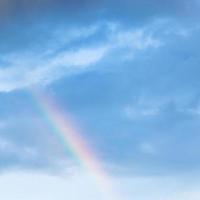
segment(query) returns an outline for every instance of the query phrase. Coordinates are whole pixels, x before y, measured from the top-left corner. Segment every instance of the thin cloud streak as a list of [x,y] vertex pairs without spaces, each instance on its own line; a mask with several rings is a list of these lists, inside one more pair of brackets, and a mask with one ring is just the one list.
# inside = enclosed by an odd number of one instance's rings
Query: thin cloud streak
[[[156,39],[149,33],[142,29],[131,30],[123,31],[119,29],[113,30],[112,28],[113,24],[106,22],[107,32],[108,39],[101,41],[101,45],[93,44],[95,45],[86,45],[82,47],[75,50],[70,50],[70,48],[61,51],[58,49],[62,47],[60,42],[54,44],[51,49],[45,49],[44,53],[38,54],[32,53],[32,52],[24,54],[15,54],[2,57],[2,60],[8,60],[8,67],[0,69],[0,91],[8,92],[17,89],[31,86],[36,84],[40,84],[45,85],[63,77],[63,76],[81,72],[98,63],[107,56],[113,52],[117,51],[121,49],[128,55],[130,51],[134,53],[136,51],[143,51],[149,48],[158,48],[160,45],[160,41]],[[100,24],[98,27],[93,26],[88,28],[88,30],[84,30],[78,29],[76,32],[73,28],[72,33],[77,33],[73,37],[69,37],[67,43],[75,41],[89,36],[95,34],[99,29],[105,27]],[[120,54],[118,57],[120,60]],[[58,37],[58,42],[60,39]]]

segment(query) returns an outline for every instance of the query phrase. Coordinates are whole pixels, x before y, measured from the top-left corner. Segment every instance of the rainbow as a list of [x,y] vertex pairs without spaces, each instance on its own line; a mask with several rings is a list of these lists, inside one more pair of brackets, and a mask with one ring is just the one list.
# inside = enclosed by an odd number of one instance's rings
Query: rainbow
[[85,139],[83,138],[81,133],[77,126],[75,126],[71,119],[66,113],[62,113],[60,107],[56,103],[53,98],[43,92],[36,89],[32,89],[31,95],[32,95],[37,106],[45,119],[49,127],[52,128],[55,135],[64,149],[66,151],[70,151],[74,157],[78,161],[80,166],[87,170],[92,176],[95,181],[99,186],[104,198],[101,200],[115,200],[117,199],[113,188],[109,176],[103,168],[100,162],[95,155],[94,150],[90,148]]

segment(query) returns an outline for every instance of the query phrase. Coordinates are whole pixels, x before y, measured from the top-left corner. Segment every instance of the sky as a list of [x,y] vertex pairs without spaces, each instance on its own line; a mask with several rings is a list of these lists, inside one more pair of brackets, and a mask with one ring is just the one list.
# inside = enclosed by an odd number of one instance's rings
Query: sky
[[90,199],[101,200],[200,200],[200,173],[200,137],[199,133],[200,125],[200,102],[199,55],[200,31],[199,18],[200,0],[148,0],[56,0],[0,0],[0,189],[0,196],[5,200],[62,200],[66,199],[75,200],[86,200]]

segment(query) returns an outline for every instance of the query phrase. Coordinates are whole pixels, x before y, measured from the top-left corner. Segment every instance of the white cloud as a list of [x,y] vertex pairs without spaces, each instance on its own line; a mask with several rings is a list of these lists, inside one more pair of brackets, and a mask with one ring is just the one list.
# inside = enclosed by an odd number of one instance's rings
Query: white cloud
[[6,121],[0,121],[0,129],[4,129],[7,125]]
[[113,43],[116,44],[117,47],[127,47],[132,49],[143,50],[151,47],[156,48],[160,46],[161,44],[161,42],[157,39],[156,39],[150,34],[145,33],[145,31],[141,29],[137,30],[135,30],[121,31],[117,33],[116,32],[114,37],[113,35]]
[[[107,26],[99,24],[100,25],[92,26],[82,29],[73,29],[67,33],[61,29],[55,35],[55,42],[50,41],[50,45],[44,49],[44,47],[40,48],[36,53],[34,49],[29,51],[31,52],[11,54],[3,57],[4,62],[9,64],[7,68],[0,68],[0,91],[8,92],[17,89],[31,86],[35,84],[47,84],[69,74],[80,72],[98,63],[106,57],[110,52],[121,49],[126,48],[125,53],[129,55],[130,52],[139,51],[149,48],[154,48],[159,46],[160,44],[159,40],[154,38],[150,33],[146,33],[144,29],[130,30],[122,30],[114,23],[108,23]],[[89,45],[85,44],[84,46],[73,49],[63,47],[68,43],[83,38],[93,36],[100,28],[106,28],[108,32],[108,38],[101,41],[101,45]],[[120,61],[120,54],[118,58]],[[43,52],[40,52],[42,48]]]
[[[108,56],[110,60],[117,61],[131,60],[135,58],[137,52],[160,47],[163,43],[163,37],[167,37],[174,34],[174,30],[178,34],[185,36],[193,30],[179,26],[175,27],[171,20],[155,20],[154,22],[138,28],[126,28],[119,24],[114,22],[102,22],[86,27],[74,27],[70,29],[69,27],[60,27],[55,30],[49,32],[51,36],[42,44],[34,44],[34,48],[27,52],[21,52],[11,53],[8,55],[1,55],[0,59],[3,61],[4,68],[0,68],[0,92],[8,92],[13,90],[31,86],[35,84],[48,84],[66,75],[81,72],[97,64]],[[127,108],[127,115],[132,116],[136,115],[145,116],[155,115],[156,110],[146,109],[139,112],[129,108]],[[80,43],[79,47],[79,42],[91,37],[97,37],[96,41],[86,43],[86,42]],[[105,37],[102,37],[97,34],[103,30]],[[5,63],[7,63],[7,68],[5,68]],[[157,35],[159,30],[160,36]],[[76,43],[73,47],[74,41]]]
[[180,108],[180,111],[186,113],[191,114],[196,116],[200,116],[200,105],[197,106],[193,108],[185,108],[187,107]]
[[143,142],[139,145],[139,149],[140,149],[142,153],[146,154],[153,155],[156,153],[156,149],[154,145],[148,142]]
[[69,175],[60,176],[50,175],[33,172],[20,172],[8,173],[1,175],[0,180],[1,194],[1,198],[5,200],[36,200],[34,199],[41,200],[45,199],[50,200],[57,200],[55,199],[64,200],[68,199],[73,200],[84,200],[88,199],[103,200],[112,200],[107,197],[107,194],[103,193],[98,183],[95,182],[89,173],[81,171],[77,171],[73,175]]
[[55,39],[56,37],[56,46],[62,45],[63,43],[66,44],[78,40],[76,39],[81,39],[86,38],[92,36],[100,29],[101,25],[100,24],[96,24],[91,26],[85,27],[77,28],[71,28],[70,31],[68,26],[68,28],[62,27],[58,27],[60,28],[55,29],[52,37]]
[[133,103],[128,104],[122,108],[122,115],[131,120],[143,119],[147,119],[149,118],[158,116],[161,113],[163,105],[167,103],[168,102],[165,98],[164,100],[159,98],[160,99],[152,99],[148,97],[144,96],[140,96],[140,98],[136,101]]
[[39,157],[39,153],[37,149],[35,148],[26,146],[22,147],[15,144],[11,141],[2,137],[0,137],[0,154],[6,154],[13,155],[17,158],[22,159],[30,159],[37,158]]
[[191,200],[198,200],[200,196],[199,188],[200,184],[199,182],[196,182],[185,175],[186,176],[178,177],[156,176],[142,177],[136,176],[122,177],[118,186],[121,189],[123,197],[124,200],[133,200],[131,199],[140,200],[178,200],[176,199],[186,200],[190,199]]
[[[107,50],[108,50],[106,46],[105,47],[89,48],[80,49],[76,51],[66,51],[62,53],[51,58],[32,58],[32,62],[29,60],[26,64],[26,58],[22,57],[21,59],[18,57],[17,61],[14,65],[8,68],[0,69],[0,91],[4,91],[8,92],[16,89],[30,86],[38,83],[42,84],[46,84],[59,78],[66,74],[74,73],[83,70],[91,65],[96,63],[102,59],[105,55]],[[21,60],[21,63],[18,61]],[[14,63],[14,61],[11,62]]]
[[[99,183],[95,182],[90,173],[82,170],[76,169],[73,175],[64,175],[58,176],[49,174],[45,174],[28,171],[24,172],[17,171],[1,174],[0,178],[1,198],[5,200],[44,200],[64,200],[68,199],[73,200],[86,200],[90,199],[101,200],[113,200],[105,196],[100,188]],[[145,177],[135,176],[130,174],[127,176],[112,177],[110,181],[116,185],[116,193],[118,197],[117,200],[175,200],[179,199],[184,200],[199,200],[200,194],[199,190],[200,182],[186,176],[179,177],[151,176]]]
[[80,49],[77,51],[75,51],[65,52],[59,55],[53,60],[52,65],[65,65],[81,67],[81,68],[86,66],[91,65],[97,62],[102,59],[102,58],[108,50],[108,47],[106,46],[98,48],[92,48]]
[[129,119],[133,120],[136,119],[151,117],[155,116],[159,114],[159,108],[157,107],[148,107],[144,105],[143,106],[141,105],[134,105],[136,106],[130,105],[132,106],[128,105],[130,106],[126,106],[124,109],[125,116]]
[[13,146],[11,142],[3,138],[0,138],[0,152],[5,152],[6,151],[7,152],[11,150],[12,148],[13,150]]

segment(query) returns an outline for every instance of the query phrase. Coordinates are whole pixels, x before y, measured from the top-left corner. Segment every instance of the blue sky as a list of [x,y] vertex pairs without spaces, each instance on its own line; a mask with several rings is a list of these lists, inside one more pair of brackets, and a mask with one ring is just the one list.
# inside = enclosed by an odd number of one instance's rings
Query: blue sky
[[84,200],[88,199],[105,200],[99,193],[98,187],[91,182],[90,175],[73,163],[73,159],[70,154],[64,154],[62,148],[50,127],[46,124],[42,114],[33,100],[31,93],[31,88],[36,87],[54,97],[63,110],[69,112],[75,121],[83,131],[83,136],[95,150],[119,191],[119,199],[132,200],[165,200],[186,199],[195,200],[199,199],[199,175],[200,163],[199,159],[200,151],[199,145],[200,113],[199,46],[200,38],[199,14],[200,0],[169,0],[165,1],[151,0],[127,0],[121,1],[101,0],[60,0],[56,1],[46,0],[41,1],[1,0],[0,5],[0,154],[0,168],[1,172],[0,185],[3,190],[0,194],[4,200],[25,199],[52,200],[59,199]]

